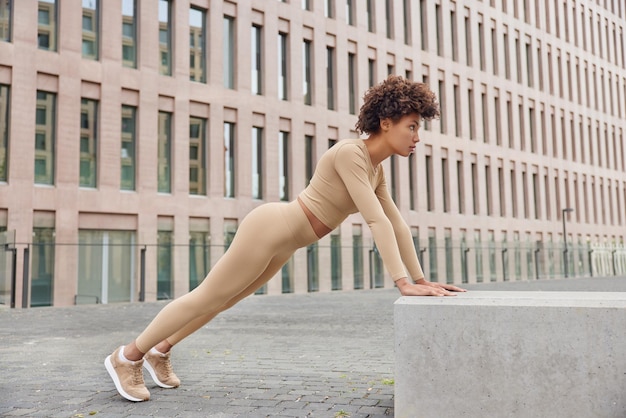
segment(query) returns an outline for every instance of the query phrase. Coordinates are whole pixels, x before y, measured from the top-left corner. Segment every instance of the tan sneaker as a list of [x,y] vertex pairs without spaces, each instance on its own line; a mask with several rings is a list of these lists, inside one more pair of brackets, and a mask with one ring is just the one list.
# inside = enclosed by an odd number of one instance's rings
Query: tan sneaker
[[176,388],[181,384],[180,380],[173,371],[170,359],[170,352],[164,354],[150,350],[145,354],[144,359],[145,361],[143,365],[146,368],[157,385],[163,388]]
[[131,401],[137,402],[149,400],[150,394],[144,383],[142,365],[145,363],[143,359],[138,361],[130,362],[121,361],[119,355],[122,348],[121,346],[106,358],[104,364],[115,385],[118,392],[125,398]]

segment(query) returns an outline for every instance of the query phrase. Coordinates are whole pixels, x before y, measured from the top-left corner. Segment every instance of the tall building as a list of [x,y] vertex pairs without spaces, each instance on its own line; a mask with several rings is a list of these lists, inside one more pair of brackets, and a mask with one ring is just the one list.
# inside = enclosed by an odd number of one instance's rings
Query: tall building
[[[408,158],[392,157],[383,164],[391,192],[413,232],[415,246],[430,281],[463,283],[626,272],[624,241],[626,233],[626,6],[622,0],[247,0],[0,0],[0,235],[8,251],[0,260],[0,297],[19,306],[64,305],[173,298],[196,286],[227,247],[244,215],[263,202],[293,200],[306,185],[321,154],[339,139],[357,136],[354,126],[364,91],[392,73],[427,83],[440,99],[441,118],[425,124],[417,152]],[[317,244],[298,251],[280,273],[257,293],[329,291],[394,286],[382,267],[367,225],[357,213]]]

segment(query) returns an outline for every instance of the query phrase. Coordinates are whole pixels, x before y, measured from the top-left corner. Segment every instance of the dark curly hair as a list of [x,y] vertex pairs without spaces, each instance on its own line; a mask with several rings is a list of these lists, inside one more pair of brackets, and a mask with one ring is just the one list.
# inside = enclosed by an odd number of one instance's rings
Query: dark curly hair
[[361,134],[376,134],[380,129],[380,121],[387,118],[395,122],[407,114],[418,113],[423,120],[429,120],[439,117],[439,105],[435,95],[426,84],[412,81],[399,76],[391,75],[384,81],[368,89],[364,96],[364,103],[361,108],[355,128]]

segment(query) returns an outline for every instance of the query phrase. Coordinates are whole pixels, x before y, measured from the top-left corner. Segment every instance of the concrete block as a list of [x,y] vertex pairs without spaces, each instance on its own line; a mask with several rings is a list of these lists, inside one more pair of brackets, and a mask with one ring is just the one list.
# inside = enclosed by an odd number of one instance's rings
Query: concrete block
[[396,418],[501,417],[626,418],[626,293],[592,292],[501,292],[473,291],[453,297],[440,298],[424,297],[400,297],[394,305],[395,346],[395,414]]

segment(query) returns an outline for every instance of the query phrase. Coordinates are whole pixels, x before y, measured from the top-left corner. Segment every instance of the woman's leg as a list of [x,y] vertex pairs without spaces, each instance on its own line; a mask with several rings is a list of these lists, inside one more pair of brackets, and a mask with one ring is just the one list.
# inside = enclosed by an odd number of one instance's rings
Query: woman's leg
[[195,327],[203,320],[209,319],[224,305],[251,286],[268,268],[276,256],[287,251],[295,251],[290,230],[281,219],[280,204],[268,204],[260,207],[249,214],[241,224],[230,247],[209,273],[205,279],[196,289],[165,306],[137,339],[134,344],[139,352],[145,353],[152,347],[183,329],[191,322],[197,320]]
[[[289,259],[294,251],[289,251],[285,253],[275,256],[262,274],[251,284],[244,290],[220,307],[217,311],[208,313],[191,321],[183,328],[164,340],[170,348],[202,327],[220,313],[230,308],[243,299],[250,295],[272,278]],[[163,344],[163,349],[167,346]]]

